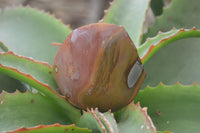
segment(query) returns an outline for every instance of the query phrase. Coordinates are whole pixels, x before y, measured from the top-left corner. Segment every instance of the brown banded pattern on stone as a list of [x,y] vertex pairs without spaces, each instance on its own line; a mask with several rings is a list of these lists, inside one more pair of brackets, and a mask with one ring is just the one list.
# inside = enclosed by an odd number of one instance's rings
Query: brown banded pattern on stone
[[64,42],[60,47],[55,57],[54,62],[55,69],[54,74],[55,79],[60,89],[61,93],[68,97],[67,100],[72,104],[80,108],[92,108],[98,107],[100,111],[106,111],[110,109],[113,111],[115,111],[125,106],[133,100],[138,91],[140,86],[144,79],[145,73],[136,49],[128,34],[122,26],[118,26],[113,24],[100,23],[96,23],[85,26],[79,28],[75,30],[68,36]]

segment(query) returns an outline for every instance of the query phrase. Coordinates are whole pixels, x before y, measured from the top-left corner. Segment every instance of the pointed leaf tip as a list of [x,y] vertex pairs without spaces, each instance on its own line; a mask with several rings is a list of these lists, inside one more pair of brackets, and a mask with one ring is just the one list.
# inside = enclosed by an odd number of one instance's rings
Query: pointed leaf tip
[[59,43],[53,42],[55,43],[51,43],[51,45],[58,46],[59,47],[63,44]]
[[200,30],[192,29],[174,29],[173,27],[173,29],[167,32],[165,32],[157,34],[157,36],[153,38],[151,38],[145,41],[145,42],[142,46],[138,48],[138,52],[140,57],[141,58],[143,63],[145,64],[148,60],[154,54],[159,50],[165,46],[175,41],[186,38],[195,37],[200,37]]
[[97,108],[93,109],[92,107],[91,109],[87,109],[87,112],[84,112],[80,119],[80,120],[77,124],[78,126],[83,127],[87,127],[93,131],[94,132],[113,133],[119,133],[119,128],[118,130],[117,124],[114,118],[112,113],[108,112],[104,113],[99,112]]
[[8,52],[9,50],[5,44],[4,46],[4,43],[0,41],[0,53],[2,49],[4,52]]
[[[141,107],[139,102],[138,101],[135,105],[133,102],[128,105],[128,106],[124,108],[120,111],[115,113],[116,118],[117,118],[119,129],[125,133],[133,132],[142,133],[156,133],[156,129],[151,119],[148,115],[147,112],[147,108],[145,107],[143,108]],[[130,125],[132,126],[129,126]]]

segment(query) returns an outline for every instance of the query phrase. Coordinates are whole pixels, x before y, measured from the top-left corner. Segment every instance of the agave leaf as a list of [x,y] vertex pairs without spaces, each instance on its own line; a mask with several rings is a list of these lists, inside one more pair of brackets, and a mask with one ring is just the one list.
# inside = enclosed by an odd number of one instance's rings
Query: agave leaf
[[117,112],[115,112],[115,117],[118,123],[117,125],[113,117],[113,114],[109,112],[103,113],[98,112],[98,110],[97,109],[93,110],[88,110],[88,112],[84,112],[84,113],[77,125],[81,127],[87,127],[96,133],[106,133],[104,132],[113,133],[121,132],[126,133],[134,132],[141,133],[156,133],[156,129],[153,124],[150,118],[147,113],[146,108],[141,108],[139,104],[134,104],[132,103],[128,105],[128,106]]
[[[0,92],[1,94],[2,90],[6,90],[8,92],[13,92],[17,90],[15,89],[17,89],[23,92],[29,88],[28,86],[21,82],[15,79],[1,73],[0,74]],[[7,52],[8,50],[6,46],[1,42],[0,43],[0,49],[1,47],[2,51]]]
[[72,124],[71,120],[67,118],[69,114],[61,107],[58,105],[48,97],[40,94],[41,93],[34,94],[30,92],[22,93],[17,91],[17,92],[9,94],[10,93],[2,92],[0,95],[0,124],[0,132],[3,131],[9,131],[14,130],[21,127],[30,127],[42,124],[46,124],[45,125],[57,123],[64,124]]
[[149,28],[148,33],[144,35],[144,39],[146,39],[148,37],[152,37],[156,35],[159,31],[165,32],[171,30],[173,26],[174,27],[179,29],[181,28],[190,29],[195,26],[198,30],[200,28],[199,21],[200,23],[200,18],[196,16],[199,16],[200,9],[199,7],[200,1],[194,0],[189,0],[191,1],[185,0],[173,0],[168,8],[164,8],[163,13],[162,15],[157,17],[156,20],[155,24],[151,27]]
[[3,51],[4,52],[8,52],[8,48],[0,41],[0,52]]
[[[75,122],[79,119],[80,113],[80,111],[75,108],[66,101],[65,98],[60,95],[47,84],[41,82],[37,80],[38,78],[45,81],[45,82],[49,81],[45,79],[50,79],[50,82],[52,81],[53,82],[54,81],[52,76],[52,69],[44,64],[38,62],[34,62],[31,60],[30,59],[17,56],[10,52],[9,53],[1,54],[0,72],[9,76],[13,78],[15,78],[25,83],[38,90],[50,98],[60,106],[67,112],[68,112],[68,117],[71,121]],[[42,72],[44,77],[38,77],[37,74],[38,71],[33,70],[35,71],[28,70],[31,69],[38,69],[41,74]],[[16,60],[20,62],[15,63]],[[48,83],[51,85],[53,83]],[[46,78],[44,78],[45,76],[46,74]],[[33,76],[31,75],[30,74],[33,74]],[[48,76],[49,74],[49,78]]]
[[119,130],[116,122],[114,118],[112,113],[109,111],[105,113],[102,113],[97,110],[99,109],[93,109],[89,110],[89,108],[86,113],[85,110],[79,121],[77,124],[77,126],[82,127],[87,127],[95,133],[119,133]]
[[[143,88],[148,84],[151,86],[156,86],[160,81],[166,84],[175,84],[178,80],[183,84],[191,84],[194,82],[200,83],[200,76],[199,69],[200,65],[198,60],[200,48],[200,38],[190,39],[186,39],[177,41],[156,52],[156,54],[147,61],[144,66],[147,74],[146,78],[145,83],[142,88]],[[199,7],[200,1],[192,0],[191,1],[185,0],[176,0],[171,2],[171,6],[163,11],[163,15],[159,16],[156,20],[155,24],[150,28],[148,34],[144,37],[153,36],[160,30],[163,31],[167,31],[173,27],[180,28],[178,27],[185,28],[190,28],[194,26],[199,27],[199,17],[195,16],[198,16],[200,11]]]
[[187,133],[191,132],[194,133],[198,133],[200,129],[199,125],[200,111],[200,86],[196,84],[195,84],[189,86],[185,86],[181,85],[178,83],[174,85],[170,86],[166,86],[161,83],[156,88],[148,87],[144,90],[141,90],[138,94],[135,99],[135,102],[140,102],[142,107],[143,106],[148,107],[148,113],[151,117],[158,131],[159,130],[168,130],[175,133]]
[[[27,90],[28,86],[23,83],[15,79],[1,73],[0,76],[0,92],[1,94],[2,90],[6,90],[8,92],[13,92],[17,90],[15,89],[17,89],[23,92],[23,91]],[[0,43],[0,52],[8,52],[8,48],[1,42]]]
[[[194,82],[200,83],[200,76],[199,67],[200,69],[199,58],[198,58],[200,55],[199,51],[200,51],[199,43],[192,43],[199,40],[200,39],[196,38],[194,39],[186,39],[175,42],[158,51],[146,62],[144,66],[146,73],[146,77],[141,88],[145,88],[147,86],[145,85],[155,86],[159,84],[159,82],[163,82],[165,84],[171,85],[176,83],[178,81],[183,84],[188,85],[193,83]],[[187,45],[179,44],[176,42],[188,44]],[[157,48],[153,49],[151,50],[153,51]]]
[[6,44],[7,48],[11,50],[16,54],[34,58],[36,60],[48,62],[49,64],[53,64],[53,60],[56,52],[58,48],[56,46],[52,46],[51,43],[55,42],[60,43],[62,43],[67,36],[71,31],[68,26],[67,28],[61,21],[60,21],[56,19],[52,16],[46,13],[27,7],[18,7],[14,8],[7,8],[0,12],[0,41]]
[[149,60],[152,55],[165,46],[175,41],[186,38],[196,37],[200,37],[200,31],[194,27],[191,29],[176,29],[174,28],[168,32],[163,32],[165,33],[159,32],[159,34],[158,35],[152,38],[148,38],[144,44],[142,44],[142,46],[138,48],[138,52],[140,57],[142,60],[143,64],[144,64]]
[[[51,67],[46,63],[41,62],[37,62],[31,59],[26,57],[18,56],[11,52],[6,52],[8,53],[0,53],[0,64],[7,67],[14,68],[23,73],[29,74],[30,75],[37,80],[43,83],[48,85],[55,90],[57,89],[57,86],[53,76],[53,71]],[[18,79],[18,77],[14,77],[17,79]],[[2,72],[5,73],[7,72]]]
[[40,132],[49,133],[92,133],[91,131],[87,129],[81,128],[76,127],[73,123],[73,125],[61,125],[57,123],[57,124],[45,126],[46,125],[41,125],[36,127],[28,128],[21,128],[14,131],[9,132],[12,133],[42,133]]
[[118,122],[118,126],[120,131],[124,133],[129,133],[133,132],[140,133],[156,133],[156,129],[153,124],[151,119],[148,115],[147,112],[147,108],[141,108],[139,103],[136,104],[132,103],[126,107],[119,111],[115,113],[116,118]]
[[143,34],[143,29],[147,12],[148,9],[150,4],[150,0],[114,0],[111,4],[110,8],[106,11],[105,10],[105,14],[102,20],[101,20],[102,22],[111,23],[119,25],[123,25],[129,34],[135,45],[137,48],[140,44],[141,38]]
[[[138,50],[139,55],[142,59],[146,73],[146,77],[141,87],[143,89],[148,85],[152,86],[156,86],[161,81],[165,83],[166,84],[173,84],[180,80],[181,83],[188,84],[192,83],[195,81],[200,82],[199,78],[200,78],[198,71],[199,68],[198,61],[199,52],[200,49],[199,44],[194,44],[188,43],[188,44],[184,46],[180,44],[178,45],[173,41],[179,40],[184,38],[195,37],[200,37],[200,31],[195,29],[195,28],[189,30],[185,29],[177,29],[173,28],[171,31],[163,33],[159,33],[156,37],[152,38],[149,38]],[[194,63],[192,62],[196,62],[196,64],[194,65],[190,65]],[[198,38],[196,39],[192,39],[194,40],[198,40]],[[187,39],[183,41],[187,42]],[[167,46],[168,44],[172,44],[168,46]],[[165,45],[166,47],[164,48],[163,48]]]

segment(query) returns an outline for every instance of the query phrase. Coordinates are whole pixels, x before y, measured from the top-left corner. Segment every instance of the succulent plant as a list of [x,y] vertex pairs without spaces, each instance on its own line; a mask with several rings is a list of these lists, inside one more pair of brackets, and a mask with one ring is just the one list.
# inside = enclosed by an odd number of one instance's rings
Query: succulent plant
[[[29,7],[23,7],[7,8],[0,13],[0,46],[2,50],[0,54],[0,132],[22,133],[35,132],[69,132],[88,133],[92,132],[97,133],[119,133],[117,132],[130,133],[134,132],[141,133],[160,133],[179,132],[186,133],[190,132],[194,133],[198,133],[200,129],[199,125],[200,97],[200,84],[199,59],[199,38],[193,37],[200,37],[199,24],[199,16],[200,9],[198,6],[200,2],[195,0],[180,0],[172,1],[169,7],[163,9],[163,1],[153,0],[114,0],[111,5],[100,22],[81,27],[73,31],[53,16]],[[147,33],[143,32],[147,11],[151,5],[155,15],[161,15],[156,17],[155,24],[149,27]],[[54,43],[63,43],[58,47],[49,44]],[[142,63],[145,70],[146,76],[141,86],[144,74]],[[100,98],[97,91],[105,91]],[[81,30],[91,32],[92,34],[81,33]],[[132,100],[136,93],[140,86],[140,89],[136,97]]]

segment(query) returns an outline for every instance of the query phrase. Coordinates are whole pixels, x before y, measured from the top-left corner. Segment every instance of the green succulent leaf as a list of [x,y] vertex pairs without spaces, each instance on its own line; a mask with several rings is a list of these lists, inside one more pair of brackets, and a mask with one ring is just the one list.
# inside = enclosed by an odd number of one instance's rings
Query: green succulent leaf
[[[49,44],[53,42],[63,42],[66,37],[71,31],[68,27],[64,26],[61,22],[55,19],[54,17],[47,14],[28,7],[18,7],[16,8],[9,8],[0,13],[0,39],[7,47],[15,52],[20,55],[31,57],[37,60],[40,60],[48,62],[51,64],[53,63],[53,59],[58,48]],[[53,100],[68,113],[68,118],[74,122],[78,120],[80,115],[80,111],[76,109],[72,106],[61,96],[56,92],[52,89],[56,89],[57,87],[54,80],[52,75],[52,71],[51,67],[35,61],[31,60],[27,58],[23,58],[10,54],[2,56],[0,66],[0,72],[25,83],[38,90]]]
[[8,48],[0,41],[0,53],[1,51],[8,52]]
[[30,127],[39,125],[43,124],[47,125],[56,123],[65,124],[72,124],[71,120],[67,118],[69,114],[61,107],[54,102],[53,100],[48,97],[41,94],[40,93],[34,94],[30,92],[23,93],[16,91],[18,92],[8,94],[10,93],[2,92],[0,95],[0,132],[5,131],[9,131],[14,130],[21,127]]
[[[199,59],[198,57],[200,56],[199,52],[200,50],[199,43],[192,43],[200,39],[196,38],[194,39],[186,39],[175,42],[158,51],[144,64],[144,68],[146,73],[146,77],[141,88],[145,88],[147,86],[145,85],[155,86],[159,84],[159,82],[163,82],[165,84],[170,85],[174,84],[178,81],[183,84],[188,85],[193,83],[194,82],[200,83],[200,74],[199,70],[200,66]],[[184,45],[184,43],[186,44],[188,45]],[[176,43],[179,42],[179,44]]]
[[22,92],[26,91],[29,87],[25,84],[21,82],[20,81],[10,77],[6,75],[0,73],[0,92],[1,94],[2,90],[6,90],[6,91],[11,93],[12,92],[16,91],[16,89],[22,91]]
[[200,31],[195,28],[189,29],[177,29],[173,28],[171,31],[163,33],[161,32],[156,36],[152,38],[148,38],[146,42],[140,47],[138,48],[138,52],[140,57],[142,60],[143,64],[144,64],[149,60],[151,56],[157,52],[159,50],[165,46],[175,41],[186,38],[196,37],[200,37]]
[[31,57],[36,60],[43,61],[47,62],[52,65],[53,64],[53,60],[58,48],[56,46],[52,46],[51,43],[55,42],[62,43],[71,31],[68,27],[67,27],[60,21],[56,19],[55,18],[55,17],[48,14],[29,7],[18,7],[14,8],[7,8],[0,12],[0,41],[6,44],[7,48],[11,50],[15,53],[19,55],[30,57]]
[[61,125],[57,123],[57,124],[45,126],[46,125],[41,125],[36,127],[30,128],[23,128],[17,129],[16,131],[12,131],[9,133],[92,133],[91,131],[87,129],[81,128],[76,127],[73,123],[73,125]]
[[104,113],[100,113],[97,109],[93,110],[94,109],[88,110],[89,111],[83,113],[83,115],[80,119],[80,120],[77,124],[78,126],[83,127],[87,127],[96,133],[106,133],[104,132],[112,133],[116,133],[120,132],[127,133],[133,132],[142,133],[156,133],[156,129],[153,124],[150,117],[148,116],[147,112],[147,108],[141,108],[139,104],[140,103],[136,104],[132,103],[128,105],[128,106],[117,112],[115,112],[115,117],[117,121],[117,125],[115,119],[113,118],[113,114],[109,112]]
[[165,32],[170,30],[174,27],[179,29],[180,28],[190,29],[195,26],[198,30],[200,27],[200,18],[196,16],[199,16],[200,9],[199,7],[200,1],[194,0],[173,0],[168,8],[164,8],[163,13],[162,15],[157,17],[156,20],[155,24],[149,28],[148,33],[144,35],[144,39],[146,39],[148,37],[152,37],[156,35],[159,31]]
[[[57,86],[53,76],[53,71],[51,67],[46,63],[41,62],[37,62],[29,58],[16,55],[15,54],[11,52],[6,52],[8,53],[0,53],[0,64],[7,67],[14,68],[23,73],[25,73],[32,76],[35,79],[43,83],[48,85],[55,90],[57,89]],[[16,77],[14,78],[18,79],[20,78]],[[7,72],[2,72],[5,73]]]
[[[50,98],[60,106],[67,112],[68,112],[68,117],[72,122],[76,122],[79,119],[80,115],[80,111],[75,108],[66,101],[64,97],[60,95],[47,84],[41,82],[37,80],[38,78],[42,80],[43,82],[44,78],[45,80],[47,83],[46,79],[50,79],[50,81],[54,82],[52,75],[52,69],[44,64],[37,62],[32,62],[34,61],[30,59],[17,56],[10,52],[7,53],[1,54],[0,59],[1,60],[0,67],[0,73],[6,74],[7,75],[13,78],[15,78],[27,84],[41,92]],[[38,77],[37,72],[39,72],[44,74],[40,77]],[[28,69],[37,69],[37,71],[36,70],[32,71]],[[44,75],[49,75],[49,77],[45,78],[44,77],[46,76]],[[16,59],[18,62],[15,63]],[[50,85],[53,83],[49,83]],[[33,74],[33,76],[31,75],[30,74]]]
[[147,112],[147,108],[141,108],[139,103],[136,104],[132,103],[126,107],[119,111],[115,113],[115,116],[117,120],[119,129],[121,132],[126,133],[136,132],[137,133],[156,133],[156,129],[153,124],[151,119],[148,115]]
[[147,11],[149,7],[150,3],[150,0],[142,0],[144,1],[138,0],[114,0],[111,4],[110,8],[106,12],[102,20],[101,20],[102,22],[111,23],[124,26],[125,30],[126,29],[130,36],[137,48],[140,44],[141,38],[143,34],[143,29]]
[[200,86],[196,84],[191,85],[187,86],[180,85],[178,82],[177,84],[170,86],[168,86],[161,84],[156,87],[152,88],[153,87],[148,87],[144,90],[141,90],[138,94],[134,100],[141,103],[141,106],[148,107],[148,113],[152,119],[158,131],[159,130],[168,130],[175,133],[198,133],[200,129],[199,125],[200,111]]
[[[142,87],[144,89],[146,85],[155,86],[159,84],[159,82],[170,85],[174,84],[178,81],[183,84],[191,84],[194,82],[200,83],[200,76],[199,69],[200,65],[198,60],[200,47],[199,42],[200,44],[200,38],[190,38],[181,40],[174,42],[162,49],[158,51],[146,62],[144,66],[146,71],[146,78]],[[200,21],[198,16],[200,11],[199,7],[200,1],[192,0],[191,1],[185,0],[177,0],[172,2],[169,8],[164,9],[163,14],[157,18],[155,23],[149,30],[145,38],[150,36],[154,36],[159,30],[163,31],[167,31],[173,27],[180,28],[178,27],[185,28],[190,28],[195,26],[199,28]]]
[[93,131],[91,132],[98,133],[119,133],[119,130],[116,122],[114,118],[112,113],[109,111],[105,113],[102,113],[97,110],[99,109],[91,109],[90,111],[88,108],[86,113],[85,110],[79,121],[77,124],[77,126],[82,127],[86,127],[91,130]]

